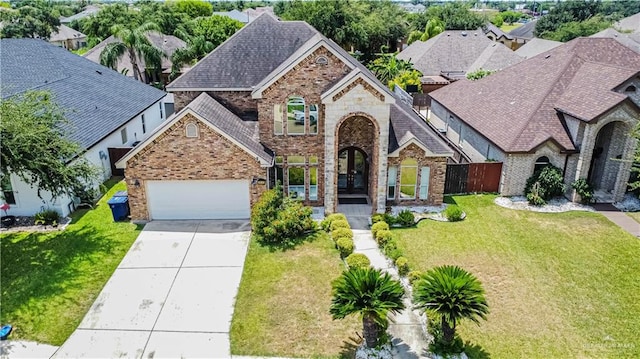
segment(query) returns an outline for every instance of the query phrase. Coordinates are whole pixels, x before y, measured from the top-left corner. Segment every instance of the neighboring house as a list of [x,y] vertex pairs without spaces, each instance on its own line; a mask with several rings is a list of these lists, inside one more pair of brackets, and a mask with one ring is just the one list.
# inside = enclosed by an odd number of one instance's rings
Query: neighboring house
[[631,49],[637,53],[640,53],[640,31],[627,33],[622,33],[613,28],[609,28],[590,36],[596,38],[612,38]]
[[495,160],[504,162],[500,189],[503,195],[523,195],[526,181],[536,169],[549,163],[563,170],[566,184],[569,185],[577,179],[584,178],[594,186],[599,201],[620,200],[625,192],[630,173],[631,162],[619,160],[632,157],[637,141],[628,135],[640,120],[640,55],[611,39],[579,38],[477,81],[462,80],[431,93],[432,103],[432,123],[439,127],[475,161]]
[[250,18],[248,14],[244,12],[242,12],[236,9],[234,9],[230,11],[220,12],[213,12],[212,16],[213,15],[225,16],[238,21],[246,25],[247,24],[253,20],[253,18]]
[[514,37],[506,33],[496,26],[491,23],[486,23],[485,34],[490,40],[501,43],[510,49],[514,51],[518,47]]
[[84,10],[77,14],[65,18],[61,18],[60,21],[61,24],[69,24],[73,21],[76,20],[80,20],[90,16],[98,13],[101,8],[99,6],[93,5],[89,5],[84,8]]
[[398,3],[398,7],[399,6],[409,13],[418,14],[425,12],[426,8],[423,4],[402,3]]
[[564,43],[556,41],[537,38],[533,38],[530,40],[515,51],[518,55],[525,59],[530,58],[547,51],[562,45]]
[[[0,44],[1,75],[2,81],[2,100],[13,97],[30,90],[45,90],[51,92],[56,103],[63,109],[70,124],[70,139],[79,143],[85,151],[83,156],[101,170],[102,180],[111,177],[113,160],[109,156],[109,148],[130,147],[136,142],[143,140],[163,121],[167,114],[164,105],[166,93],[126,77],[116,72],[41,40],[33,39],[1,39]],[[52,202],[50,193],[43,193],[41,200],[37,195],[37,189],[20,180],[17,176],[11,175],[10,180],[2,184],[4,195],[11,206],[10,215],[32,215],[44,208],[54,208],[64,216],[73,211],[76,203],[73,198],[64,195]]]
[[442,76],[449,80],[465,79],[466,73],[481,69],[496,71],[501,70],[521,61],[523,59],[503,44],[494,42],[485,36],[481,29],[474,31],[446,31],[426,41],[416,41],[398,54],[397,58],[411,62],[414,68],[421,72],[425,76]]
[[[187,44],[183,40],[171,35],[166,35],[155,32],[149,32],[147,37],[151,44],[155,47],[162,50],[165,55],[162,60],[161,70],[156,73],[152,73],[146,70],[145,62],[143,58],[138,58],[138,63],[143,74],[145,83],[156,82],[168,83],[171,70],[172,63],[170,59],[175,50],[181,48],[186,48]],[[87,59],[99,64],[100,62],[100,56],[107,44],[118,41],[113,35],[105,39],[83,55]],[[135,76],[129,56],[125,53],[117,64],[117,71],[131,77]]]
[[52,33],[49,38],[49,42],[57,46],[62,47],[68,50],[76,50],[87,45],[87,37],[86,35],[67,26],[63,24],[59,26],[58,31]]
[[[265,190],[278,182],[282,183],[284,192],[310,206],[322,207],[329,213],[336,211],[338,203],[348,198],[370,204],[374,212],[383,212],[388,204],[442,204],[447,159],[451,154],[447,147],[410,106],[403,104],[360,63],[332,41],[303,21],[280,21],[268,14],[264,14],[243,28],[167,87],[175,96],[177,113],[160,126],[156,132],[118,162],[117,167],[125,167],[132,218],[136,220],[220,218],[249,218],[251,207]],[[296,113],[304,113],[301,122]]]
[[242,11],[247,14],[251,20],[249,21],[252,21],[257,18],[261,15],[265,13],[277,18],[277,17],[274,12],[274,10],[272,6],[266,6],[264,7],[248,8]]
[[528,22],[512,30],[508,33],[513,39],[514,45],[514,49],[516,49],[530,41],[535,37],[534,32],[537,21],[537,19]]
[[615,23],[613,26],[615,28],[626,33],[629,32],[636,33],[640,33],[640,12],[630,16],[622,19]]

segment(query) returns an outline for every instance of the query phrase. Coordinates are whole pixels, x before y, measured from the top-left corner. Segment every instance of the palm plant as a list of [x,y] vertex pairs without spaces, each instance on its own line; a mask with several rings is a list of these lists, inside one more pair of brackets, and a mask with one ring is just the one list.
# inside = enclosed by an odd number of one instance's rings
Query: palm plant
[[171,78],[173,78],[178,74],[179,74],[183,66],[200,60],[215,48],[214,44],[210,41],[206,40],[203,35],[194,36],[182,35],[185,37],[179,36],[187,42],[187,47],[175,50],[171,57],[172,66],[171,71]]
[[333,284],[333,297],[330,312],[334,319],[341,319],[353,314],[359,314],[363,323],[363,334],[367,347],[373,348],[378,346],[380,336],[388,324],[387,313],[397,313],[405,308],[403,301],[404,289],[398,281],[392,279],[388,273],[383,273],[379,270],[370,268],[352,268],[341,275]]
[[413,69],[412,64],[407,61],[399,59],[393,54],[383,54],[373,61],[368,67],[382,83],[387,83],[392,80],[404,71],[408,71]]
[[118,41],[108,44],[103,50],[100,55],[100,63],[117,71],[117,63],[126,53],[132,65],[134,78],[140,81],[144,81],[138,59],[144,59],[147,69],[160,69],[163,55],[162,51],[151,44],[147,37],[148,33],[154,31],[161,31],[156,23],[148,22],[137,27],[118,25],[114,25],[111,30],[113,35]]
[[425,273],[414,286],[414,302],[418,309],[436,312],[440,316],[444,343],[449,344],[453,343],[457,323],[463,319],[469,319],[478,324],[480,318],[485,319],[489,312],[483,289],[480,281],[470,273],[457,266],[446,265],[434,268]]

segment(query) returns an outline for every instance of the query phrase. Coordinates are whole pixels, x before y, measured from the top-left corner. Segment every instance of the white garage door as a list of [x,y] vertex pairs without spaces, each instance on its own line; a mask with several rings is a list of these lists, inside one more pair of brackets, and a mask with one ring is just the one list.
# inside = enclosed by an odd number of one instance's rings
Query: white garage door
[[210,181],[200,180],[192,180],[188,181],[147,181],[147,189],[148,207],[151,219],[245,219],[250,217],[249,182],[245,180],[214,180]]

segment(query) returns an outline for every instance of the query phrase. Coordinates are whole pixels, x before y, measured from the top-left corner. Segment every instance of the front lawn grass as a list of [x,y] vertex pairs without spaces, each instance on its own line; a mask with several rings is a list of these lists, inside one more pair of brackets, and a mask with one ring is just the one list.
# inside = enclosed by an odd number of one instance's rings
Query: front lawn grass
[[283,251],[273,251],[259,244],[252,237],[245,263],[242,279],[236,301],[230,336],[232,354],[237,355],[277,356],[294,357],[339,357],[352,351],[350,337],[355,337],[355,331],[361,332],[361,324],[357,317],[333,321],[329,313],[329,308],[331,301],[331,284],[345,268],[333,243],[325,232],[318,232],[313,240],[304,243],[291,250]]
[[640,223],[640,212],[626,212],[628,216],[629,216],[639,223]]
[[1,304],[0,323],[11,323],[15,327],[10,339],[23,339],[60,346],[77,327],[91,305],[134,241],[142,227],[126,222],[113,223],[110,207],[105,203],[116,191],[126,189],[125,183],[113,180],[106,183],[110,189],[93,210],[77,210],[72,216],[72,222],[64,231],[25,233],[8,233],[0,235],[1,283]]
[[596,213],[572,212],[554,214],[512,210],[500,207],[493,203],[495,196],[485,195],[470,195],[451,198],[468,214],[463,222],[447,223],[424,220],[415,228],[393,230],[413,268],[423,271],[438,265],[449,264],[459,265],[476,275],[483,283],[491,311],[486,322],[482,321],[480,326],[464,321],[459,327],[460,337],[476,346],[470,353],[472,358],[485,357],[482,351],[494,358],[623,358],[640,357],[640,241]]

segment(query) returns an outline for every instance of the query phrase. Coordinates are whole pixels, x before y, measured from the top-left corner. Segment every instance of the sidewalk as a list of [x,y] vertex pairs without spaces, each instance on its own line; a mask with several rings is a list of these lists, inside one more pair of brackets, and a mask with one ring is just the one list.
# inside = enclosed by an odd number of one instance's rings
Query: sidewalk
[[622,212],[611,204],[607,203],[600,203],[598,204],[594,204],[593,206],[597,213],[601,214],[617,225],[631,234],[636,237],[640,237],[640,224],[630,217],[623,212]]

